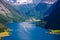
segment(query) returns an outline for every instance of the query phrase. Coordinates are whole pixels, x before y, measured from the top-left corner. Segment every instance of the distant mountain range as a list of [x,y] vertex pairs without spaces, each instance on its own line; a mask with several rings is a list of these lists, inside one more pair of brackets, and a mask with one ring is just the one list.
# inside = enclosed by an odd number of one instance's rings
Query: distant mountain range
[[[34,21],[35,19],[37,20],[37,19],[41,19],[48,15],[48,14],[45,14],[45,12],[49,9],[50,6],[51,6],[51,4],[46,4],[47,3],[27,4],[27,5],[20,5],[20,6],[11,5],[12,4],[6,3],[6,2],[2,2],[1,5],[3,5],[3,6],[5,9],[2,10],[2,11],[6,11],[7,13],[4,12],[4,14],[3,15],[0,15],[1,17],[0,20],[1,20],[1,22],[6,22],[6,23],[9,23],[9,22],[22,22],[22,21],[25,21],[30,19]],[[2,0],[0,0],[0,3]],[[0,11],[0,14],[1,14],[1,11]],[[35,2],[36,0],[34,0]],[[1,19],[2,17],[3,19]],[[6,14],[4,15],[4,14]],[[6,15],[6,17],[5,16]],[[16,19],[18,19],[16,20]],[[39,1],[39,0],[38,0]],[[3,13],[3,12],[2,13]],[[5,18],[4,18],[5,17]],[[34,20],[33,20],[34,19]],[[3,20],[3,21],[2,20]],[[5,20],[5,21],[4,21]]]
[[50,7],[51,5],[50,4],[40,3],[34,7],[26,13],[29,17],[33,17],[39,19],[41,19],[49,15],[45,13]]

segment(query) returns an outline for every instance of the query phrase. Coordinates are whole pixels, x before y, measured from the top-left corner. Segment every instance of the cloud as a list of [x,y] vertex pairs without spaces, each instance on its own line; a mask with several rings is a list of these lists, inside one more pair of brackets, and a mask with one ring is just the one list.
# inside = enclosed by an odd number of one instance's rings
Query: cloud
[[43,3],[52,4],[53,4],[58,0],[43,0]]

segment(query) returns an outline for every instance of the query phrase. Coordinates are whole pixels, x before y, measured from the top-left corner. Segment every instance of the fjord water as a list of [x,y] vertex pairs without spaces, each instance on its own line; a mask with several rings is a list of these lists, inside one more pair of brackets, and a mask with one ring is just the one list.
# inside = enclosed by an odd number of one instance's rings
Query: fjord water
[[14,23],[8,24],[6,25],[13,30],[10,32],[12,34],[8,37],[4,37],[4,40],[60,40],[60,35],[56,34],[57,35],[51,34],[46,33],[48,32],[48,30],[41,27],[36,26],[34,22],[22,22],[20,23]]

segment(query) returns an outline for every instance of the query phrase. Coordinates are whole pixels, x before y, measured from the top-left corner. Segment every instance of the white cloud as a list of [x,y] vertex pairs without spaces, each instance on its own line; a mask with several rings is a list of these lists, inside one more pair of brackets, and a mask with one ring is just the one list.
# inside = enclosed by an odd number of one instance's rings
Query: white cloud
[[34,3],[33,2],[32,0],[16,0],[17,1],[13,4],[17,5],[26,4]]
[[26,2],[28,0],[17,0],[17,2]]
[[43,1],[43,3],[52,4],[53,4],[58,0],[47,0]]

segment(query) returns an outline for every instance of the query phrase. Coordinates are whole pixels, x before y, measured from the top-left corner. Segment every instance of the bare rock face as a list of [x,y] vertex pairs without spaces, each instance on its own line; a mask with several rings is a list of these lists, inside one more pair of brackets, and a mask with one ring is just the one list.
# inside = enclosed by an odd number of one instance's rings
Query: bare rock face
[[[10,21],[11,23],[11,21],[8,17],[7,15],[11,13],[10,12],[3,4],[3,3],[0,2],[0,23],[5,23],[6,21],[6,23]],[[9,15],[9,17],[10,17],[10,16]]]
[[0,23],[3,23],[6,18],[7,20],[6,12],[7,14],[7,9],[0,1]]
[[[0,23],[10,23],[15,22],[19,22],[20,20],[21,19],[19,14],[17,14],[19,13],[15,11],[18,11],[13,8],[13,7],[2,0],[0,0]],[[17,19],[17,20],[16,21],[16,19]]]
[[0,14],[5,15],[7,14],[4,13],[7,13],[7,10],[1,2],[0,3]]

